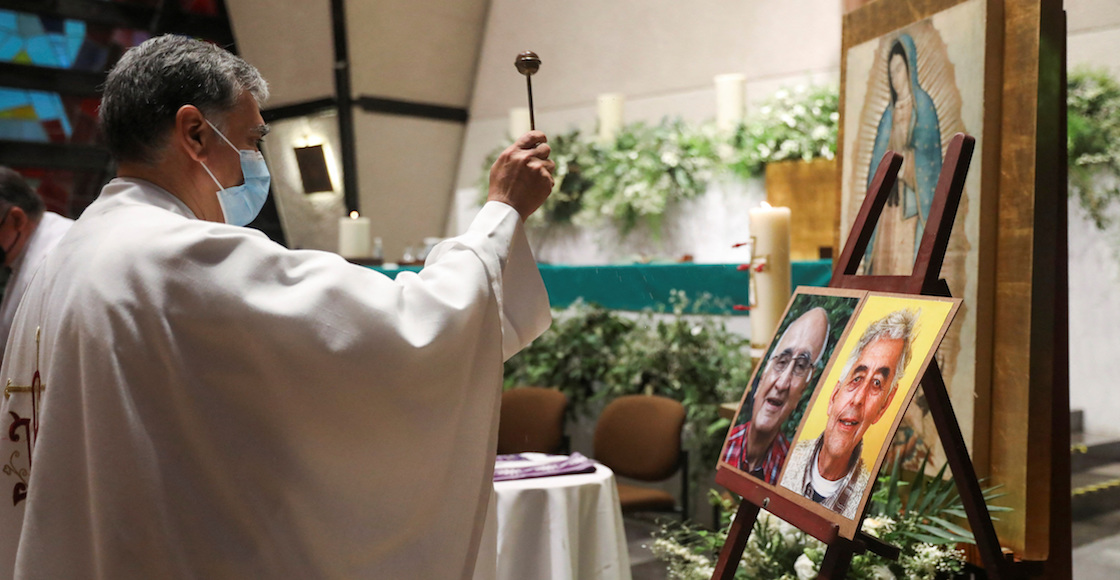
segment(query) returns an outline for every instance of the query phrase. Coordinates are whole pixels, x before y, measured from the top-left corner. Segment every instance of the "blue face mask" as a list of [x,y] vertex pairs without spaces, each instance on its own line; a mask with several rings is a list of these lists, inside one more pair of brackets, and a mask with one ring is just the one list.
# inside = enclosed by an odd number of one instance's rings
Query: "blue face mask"
[[202,165],[219,189],[217,193],[226,223],[243,227],[253,221],[262,209],[267,199],[270,185],[270,175],[262,154],[255,150],[240,150],[235,146],[211,123],[207,120],[208,124],[217,132],[219,136],[239,154],[244,183],[224,189],[204,162]]

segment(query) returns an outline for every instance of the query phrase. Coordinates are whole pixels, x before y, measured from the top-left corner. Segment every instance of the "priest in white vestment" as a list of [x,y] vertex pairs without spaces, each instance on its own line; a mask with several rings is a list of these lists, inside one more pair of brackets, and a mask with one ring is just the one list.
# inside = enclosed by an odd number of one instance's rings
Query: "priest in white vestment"
[[530,132],[503,153],[491,171],[490,199],[465,234],[436,246],[420,274],[402,273],[395,281],[323,251],[289,251],[243,225],[255,216],[268,192],[268,173],[257,147],[267,129],[258,111],[268,89],[254,68],[216,46],[182,37],[154,37],[125,54],[106,80],[99,121],[120,170],[40,268],[19,308],[0,375],[6,383],[0,446],[7,464],[0,479],[0,577],[45,579],[310,578],[450,579],[471,577],[491,485],[503,360],[544,331],[550,321],[546,294],[521,225],[548,195],[553,167],[543,133]]
[[70,228],[74,221],[58,214],[46,210],[43,201],[18,172],[6,167],[0,167],[0,209],[3,213],[0,223],[0,265],[11,269],[0,303],[0,358],[4,352],[4,345],[12,324],[16,309],[35,271],[59,240]]

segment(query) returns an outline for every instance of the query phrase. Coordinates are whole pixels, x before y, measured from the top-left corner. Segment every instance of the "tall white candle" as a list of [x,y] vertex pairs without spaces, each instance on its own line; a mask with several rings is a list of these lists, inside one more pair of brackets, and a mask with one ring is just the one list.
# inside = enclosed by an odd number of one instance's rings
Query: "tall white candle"
[[371,230],[369,218],[359,216],[358,212],[352,211],[348,217],[339,218],[339,253],[345,258],[370,258],[371,246]]
[[515,107],[510,109],[509,114],[509,130],[511,139],[515,140],[531,130],[531,122],[529,109],[526,107]]
[[714,79],[716,95],[716,118],[717,128],[724,131],[729,131],[735,128],[743,120],[745,101],[745,75],[737,73],[717,75]]
[[609,93],[598,95],[598,137],[600,142],[609,142],[613,140],[622,126],[623,120],[624,94],[618,93]]
[[762,207],[751,209],[749,213],[749,225],[752,244],[751,309],[749,315],[751,326],[751,346],[757,348],[764,348],[772,339],[786,305],[791,296],[790,229],[790,209],[785,207],[772,207],[765,203]]

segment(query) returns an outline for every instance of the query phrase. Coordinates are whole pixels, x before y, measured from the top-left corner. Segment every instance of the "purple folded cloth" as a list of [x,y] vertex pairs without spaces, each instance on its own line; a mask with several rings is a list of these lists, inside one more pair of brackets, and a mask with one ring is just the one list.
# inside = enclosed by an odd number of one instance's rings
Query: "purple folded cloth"
[[595,464],[591,460],[577,452],[569,456],[533,454],[504,455],[497,458],[493,478],[494,482],[569,474],[587,473],[595,471]]

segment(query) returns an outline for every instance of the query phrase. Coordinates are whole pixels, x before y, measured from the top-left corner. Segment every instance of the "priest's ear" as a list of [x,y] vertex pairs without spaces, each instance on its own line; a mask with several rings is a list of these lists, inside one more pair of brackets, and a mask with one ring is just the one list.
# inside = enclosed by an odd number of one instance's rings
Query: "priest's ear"
[[180,148],[195,161],[206,161],[206,143],[210,132],[204,115],[196,106],[187,104],[182,106],[177,112],[170,139],[172,146]]
[[18,231],[23,230],[31,221],[30,216],[23,209],[18,206],[13,205],[9,211],[7,221],[9,223]]

